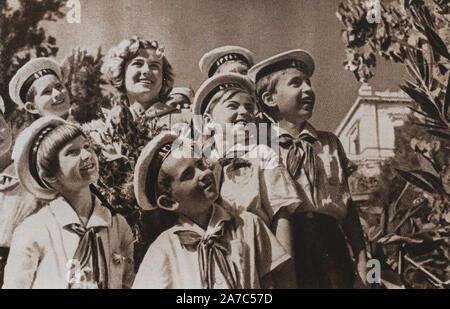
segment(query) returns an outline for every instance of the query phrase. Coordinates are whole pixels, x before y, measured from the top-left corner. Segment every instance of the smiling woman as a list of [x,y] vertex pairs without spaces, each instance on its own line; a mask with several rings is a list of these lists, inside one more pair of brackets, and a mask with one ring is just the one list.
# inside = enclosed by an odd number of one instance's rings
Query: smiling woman
[[111,85],[117,89],[118,93],[130,108],[135,118],[144,114],[152,117],[168,114],[175,110],[164,104],[174,84],[172,68],[164,54],[164,50],[157,41],[152,41],[144,40],[134,35],[132,38],[123,41],[118,45],[110,49],[106,57],[102,69],[105,79],[111,83]]
[[123,217],[110,211],[108,205],[102,205],[103,198],[97,194],[97,190],[90,190],[98,178],[98,160],[86,136],[80,128],[57,117],[49,116],[37,120],[20,135],[13,152],[15,166],[21,182],[27,190],[39,199],[50,200],[49,204],[25,220],[15,231],[11,245],[9,260],[6,266],[4,288],[126,288],[130,286],[134,277],[133,268],[133,237],[130,229]]

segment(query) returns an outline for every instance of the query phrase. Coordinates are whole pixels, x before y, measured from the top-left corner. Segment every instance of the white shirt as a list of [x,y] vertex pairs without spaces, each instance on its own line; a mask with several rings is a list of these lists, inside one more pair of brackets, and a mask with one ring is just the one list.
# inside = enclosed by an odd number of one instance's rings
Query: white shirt
[[[299,194],[304,203],[297,211],[312,211],[332,216],[341,223],[347,215],[347,209],[350,198],[351,198],[347,182],[347,176],[353,168],[353,165],[347,157],[343,148],[339,140],[334,134],[324,131],[318,131],[311,125],[307,122],[304,126],[300,134],[308,134],[317,139],[312,145],[315,167],[314,174],[315,184],[313,189],[306,175],[304,167],[296,174],[295,180]],[[286,165],[288,150],[280,146],[281,158]],[[279,135],[288,134],[284,129],[280,128]]]
[[[248,212],[244,212],[237,216],[233,216],[220,206],[213,205],[213,211],[206,231],[185,217],[180,217],[178,224],[161,234],[149,248],[137,273],[133,288],[162,289],[166,288],[173,289],[200,289],[202,285],[197,250],[189,250],[182,246],[178,237],[175,233],[179,231],[194,231],[202,236],[216,231],[218,225],[223,221],[234,220],[234,224],[228,225],[230,227],[220,239],[220,243],[226,247],[235,270],[239,287],[243,289],[254,289],[261,288],[261,279],[288,260],[290,257],[262,221],[256,216]],[[227,288],[225,280],[216,266],[214,274],[214,288]]]
[[10,164],[0,175],[0,247],[10,247],[11,240],[15,229],[23,220],[37,210],[40,204],[34,196],[26,190],[20,183],[14,169],[14,165]]
[[[16,230],[14,234],[8,259],[5,270],[4,284],[3,288],[51,288],[65,289],[68,285],[68,276],[69,272],[68,263],[72,259],[80,241],[80,236],[65,229],[66,225],[74,223],[81,224],[79,218],[73,209],[63,198],[59,197],[35,214],[27,218]],[[101,237],[104,247],[107,263],[109,288],[130,288],[134,277],[133,268],[133,236],[129,226],[121,215],[114,215],[96,199],[93,212],[85,228],[100,226],[107,227],[96,234]]]
[[260,217],[265,223],[269,225],[276,214],[281,208],[286,208],[291,215],[299,206],[302,202],[296,188],[296,184],[292,179],[275,151],[266,145],[254,144],[245,147],[238,144],[229,149],[227,153],[237,152],[238,157],[249,161],[251,165],[247,167],[241,167],[235,170],[229,165],[224,167],[219,176],[216,172],[216,180],[220,189],[221,198],[225,200],[232,208],[238,211],[248,211],[253,213]]

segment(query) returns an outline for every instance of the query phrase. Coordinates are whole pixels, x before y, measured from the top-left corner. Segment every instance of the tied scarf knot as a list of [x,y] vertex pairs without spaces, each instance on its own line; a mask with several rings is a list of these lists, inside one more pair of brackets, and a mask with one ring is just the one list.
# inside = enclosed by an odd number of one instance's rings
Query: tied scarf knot
[[[66,229],[80,236],[80,241],[74,255],[73,260],[79,261],[80,270],[90,267],[93,271],[93,277],[97,284],[99,289],[108,289],[108,280],[106,256],[102,239],[96,234],[104,227],[96,227],[86,228],[77,223],[73,223],[65,226]],[[69,289],[73,287],[69,284]]]
[[286,167],[291,176],[295,179],[296,176],[301,166],[303,165],[305,170],[306,175],[311,186],[311,190],[314,190],[314,178],[315,165],[313,149],[312,144],[318,140],[311,135],[307,133],[299,134],[299,137],[295,138],[287,134],[280,135],[279,142],[280,146],[288,149],[288,153],[286,163]]
[[200,268],[200,274],[202,286],[203,289],[210,289],[214,287],[213,268],[216,264],[224,277],[228,286],[232,289],[237,289],[238,287],[237,281],[232,270],[233,266],[229,260],[228,255],[228,251],[218,240],[223,236],[225,227],[225,222],[222,222],[218,231],[203,238],[198,232],[184,230],[175,232],[175,233],[179,238],[181,244],[186,247],[191,246],[197,247],[199,268]]

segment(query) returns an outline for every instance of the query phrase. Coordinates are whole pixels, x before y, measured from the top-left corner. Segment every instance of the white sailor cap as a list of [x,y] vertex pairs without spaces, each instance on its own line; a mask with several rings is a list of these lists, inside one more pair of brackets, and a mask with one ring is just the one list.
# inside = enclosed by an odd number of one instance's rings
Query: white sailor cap
[[51,200],[57,196],[58,192],[46,185],[39,175],[37,170],[35,157],[40,143],[45,136],[47,134],[56,127],[62,125],[69,123],[64,120],[55,116],[45,116],[35,121],[23,131],[20,134],[14,146],[12,157],[14,162],[16,171],[21,183],[25,188],[28,191],[38,198],[38,199]]
[[245,48],[237,46],[223,46],[214,49],[208,52],[203,55],[199,62],[200,71],[210,77],[214,74],[219,66],[228,61],[236,60],[240,60],[248,64],[249,69],[253,65],[254,61],[253,60],[254,55],[252,52]]
[[203,115],[207,108],[209,104],[211,99],[218,91],[229,88],[235,88],[242,89],[247,92],[254,97],[255,91],[255,87],[252,81],[246,76],[241,74],[235,73],[222,73],[213,76],[204,82],[197,91],[194,99],[193,108],[193,113],[196,115]]
[[177,87],[173,88],[169,95],[179,94],[184,96],[189,99],[189,102],[192,103],[194,98],[194,92],[192,89],[185,87]]
[[303,72],[309,77],[313,76],[314,68],[314,61],[311,55],[307,51],[300,49],[295,49],[293,50],[287,51],[268,58],[256,64],[250,69],[248,73],[248,77],[256,84],[261,78],[270,74],[284,69],[292,67],[300,69]]
[[11,98],[17,105],[22,106],[25,104],[26,98],[27,93],[34,81],[38,79],[43,76],[47,75],[52,74],[56,76],[61,80],[62,79],[61,68],[57,62],[49,58],[45,57],[32,59],[20,68],[11,80],[9,84],[9,93]]

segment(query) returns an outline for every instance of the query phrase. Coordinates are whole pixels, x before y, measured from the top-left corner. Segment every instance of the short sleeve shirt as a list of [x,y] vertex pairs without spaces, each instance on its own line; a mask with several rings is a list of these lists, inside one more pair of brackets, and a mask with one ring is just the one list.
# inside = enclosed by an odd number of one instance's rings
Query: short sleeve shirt
[[23,220],[37,210],[41,203],[21,185],[17,176],[16,175],[13,164],[10,164],[0,175],[0,247],[10,247],[11,240],[15,229]]
[[[77,215],[67,201],[60,197],[50,203],[35,214],[27,218],[16,230],[13,237],[9,256],[5,271],[4,288],[24,289],[37,288],[64,289],[68,287],[68,278],[70,263],[78,246],[81,237],[65,228],[68,224],[75,223],[81,224]],[[109,288],[130,288],[134,278],[133,265],[133,236],[131,230],[123,217],[119,214],[112,216],[109,210],[101,205],[100,201],[96,199],[93,212],[88,221],[86,227],[105,227],[96,234],[102,239],[107,262]]]
[[253,213],[260,217],[266,224],[270,224],[273,218],[281,208],[286,208],[290,214],[302,203],[294,182],[281,162],[279,157],[274,150],[265,145],[251,145],[241,157],[249,162],[249,166],[241,166],[235,169],[233,165],[224,166],[221,174],[220,195],[234,210],[241,211],[248,211]]
[[[322,131],[318,131],[307,122],[300,134],[308,134],[315,138],[315,142],[312,145],[314,161],[314,187],[312,190],[310,182],[307,177],[303,165],[295,177],[297,188],[302,200],[307,201],[297,210],[306,211],[313,211],[329,215],[333,217],[342,223],[347,214],[347,209],[350,198],[350,195],[347,180],[348,175],[354,167],[350,160],[348,159],[338,138],[333,133]],[[281,156],[284,164],[286,164],[288,149],[280,147]],[[280,128],[279,135],[288,133]]]
[[[238,288],[247,289],[261,288],[261,279],[288,260],[289,256],[275,237],[260,219],[251,213],[245,212],[238,215],[233,215],[220,206],[214,204],[210,221],[206,231],[185,217],[180,217],[178,224],[161,234],[149,248],[140,267],[132,288],[165,289],[200,289],[202,285],[197,250],[191,250],[182,246],[176,232],[181,231],[193,231],[203,236],[214,231],[222,221],[231,221],[220,240],[221,244],[228,250],[228,256],[231,261],[238,284]],[[213,288],[223,289],[228,288],[225,279],[218,269],[214,266],[214,283]]]

